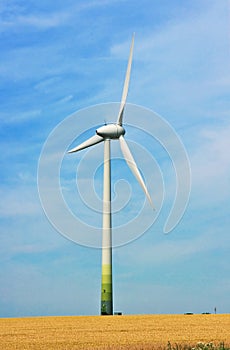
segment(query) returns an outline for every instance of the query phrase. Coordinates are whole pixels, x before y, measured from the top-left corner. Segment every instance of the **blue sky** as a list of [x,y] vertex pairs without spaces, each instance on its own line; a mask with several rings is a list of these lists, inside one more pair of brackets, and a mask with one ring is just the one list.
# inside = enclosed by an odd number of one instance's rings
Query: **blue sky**
[[[220,313],[230,312],[229,251],[230,144],[229,97],[230,78],[229,41],[229,1],[196,0],[191,2],[162,0],[137,2],[129,1],[36,1],[2,1],[0,5],[0,46],[1,151],[0,212],[1,217],[0,254],[1,265],[0,278],[0,317],[36,315],[84,315],[99,314],[101,250],[78,245],[59,234],[50,223],[44,213],[39,198],[37,186],[37,172],[39,157],[45,142],[52,130],[68,116],[82,109],[97,104],[115,102],[120,100],[132,33],[136,33],[131,81],[128,102],[149,108],[165,118],[175,130],[186,148],[191,166],[192,183],[190,199],[184,216],[175,229],[167,235],[162,231],[175,195],[175,175],[167,152],[156,142],[151,144],[131,127],[127,127],[127,138],[136,154],[138,164],[149,182],[151,195],[157,201],[158,217],[155,222],[139,239],[114,250],[114,308],[127,314],[144,313],[156,313],[213,312],[215,306]],[[72,157],[63,157],[61,180],[64,195],[83,220],[99,227],[101,216],[84,206],[74,184],[78,164],[82,182],[90,179],[89,167],[84,160],[90,160],[97,170],[94,176],[96,193],[101,196],[102,148],[99,144],[88,153],[84,152]],[[114,216],[114,224],[123,223],[138,212],[137,203],[143,203],[144,197],[121,157],[117,144],[113,142],[113,155],[118,158],[112,162],[114,183],[124,177],[124,190],[120,193],[121,201],[126,193],[131,196],[130,204]],[[135,142],[143,144],[157,164],[149,169],[140,150],[135,151]],[[76,123],[81,139],[85,138],[86,121],[76,113]],[[160,176],[160,170],[165,184],[165,197],[160,211],[160,190],[163,182]],[[138,119],[129,113],[127,107],[127,123],[138,125]],[[144,220],[140,219],[135,228],[142,233]],[[97,116],[94,126],[104,122]],[[144,218],[150,217],[146,206]],[[84,194],[90,199],[90,190]]]

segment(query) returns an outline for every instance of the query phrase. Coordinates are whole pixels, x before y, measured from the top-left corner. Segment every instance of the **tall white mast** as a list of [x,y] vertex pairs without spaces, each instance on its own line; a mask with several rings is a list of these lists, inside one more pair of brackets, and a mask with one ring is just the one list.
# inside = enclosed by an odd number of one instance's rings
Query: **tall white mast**
[[104,177],[103,200],[103,217],[102,240],[102,268],[101,291],[101,315],[113,315],[113,300],[112,277],[112,232],[111,209],[111,171],[110,148],[110,139],[105,139],[104,144]]

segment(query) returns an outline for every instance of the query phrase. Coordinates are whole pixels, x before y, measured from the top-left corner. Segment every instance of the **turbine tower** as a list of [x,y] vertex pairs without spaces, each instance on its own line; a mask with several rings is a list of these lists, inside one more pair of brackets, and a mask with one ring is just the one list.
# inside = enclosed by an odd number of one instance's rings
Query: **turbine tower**
[[101,291],[101,315],[113,315],[113,299],[112,276],[112,241],[111,200],[111,167],[110,144],[111,140],[119,140],[122,153],[129,167],[142,188],[151,205],[153,205],[145,184],[127,144],[124,138],[125,130],[123,126],[123,117],[128,91],[132,61],[134,42],[134,35],[133,35],[131,44],[129,57],[121,101],[117,121],[115,124],[104,125],[96,130],[96,134],[76,147],[68,151],[68,153],[74,153],[101,142],[104,141],[104,163],[103,186],[103,216],[102,239],[102,268]]

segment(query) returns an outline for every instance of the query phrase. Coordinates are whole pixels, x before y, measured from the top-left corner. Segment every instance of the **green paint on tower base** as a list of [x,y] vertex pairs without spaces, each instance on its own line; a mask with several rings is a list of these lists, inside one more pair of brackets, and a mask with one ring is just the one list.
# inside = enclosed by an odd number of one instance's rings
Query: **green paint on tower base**
[[113,310],[111,301],[101,301],[101,315],[113,315]]
[[112,287],[112,266],[110,265],[103,265],[102,268],[102,275],[101,294],[101,315],[113,315],[113,306]]

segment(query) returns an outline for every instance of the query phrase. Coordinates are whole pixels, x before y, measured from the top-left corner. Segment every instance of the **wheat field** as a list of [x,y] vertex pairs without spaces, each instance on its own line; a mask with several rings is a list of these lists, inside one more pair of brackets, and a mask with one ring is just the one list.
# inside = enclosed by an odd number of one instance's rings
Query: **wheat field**
[[134,349],[138,350],[143,349],[164,349],[169,348],[168,343],[175,344],[185,344],[194,345],[200,342],[217,344],[224,342],[226,346],[230,345],[230,314],[223,315],[149,315],[127,316],[96,316],[50,317],[14,318],[4,318],[0,319],[0,350],[7,350],[15,349],[19,350],[36,349],[57,350],[67,350],[82,349],[86,350],[97,349]]

